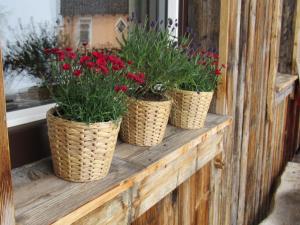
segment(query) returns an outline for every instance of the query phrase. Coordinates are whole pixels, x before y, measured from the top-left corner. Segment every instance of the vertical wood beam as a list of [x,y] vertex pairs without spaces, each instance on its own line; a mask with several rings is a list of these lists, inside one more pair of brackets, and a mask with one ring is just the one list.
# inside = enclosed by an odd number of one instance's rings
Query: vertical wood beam
[[295,31],[294,36],[293,56],[292,69],[292,74],[296,74],[298,73],[297,62],[300,63],[300,1],[297,1],[296,4],[295,23],[295,28],[294,26]]
[[275,83],[276,77],[278,70],[279,55],[280,43],[281,25],[282,17],[282,8],[283,4],[282,0],[275,0],[274,4],[272,20],[271,36],[270,57],[270,69],[268,79],[268,83],[267,104],[267,116],[268,120],[272,122],[273,120],[274,103],[275,91]]
[[10,225],[14,224],[14,213],[12,185],[11,173],[10,160],[9,148],[8,133],[6,122],[6,107],[4,91],[4,77],[3,72],[2,53],[0,49],[0,225]]

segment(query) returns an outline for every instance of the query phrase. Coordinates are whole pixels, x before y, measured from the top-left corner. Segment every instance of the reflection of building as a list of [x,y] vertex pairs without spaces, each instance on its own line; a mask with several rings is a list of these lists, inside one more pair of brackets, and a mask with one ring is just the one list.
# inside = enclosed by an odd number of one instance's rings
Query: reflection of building
[[127,22],[126,18],[128,15],[128,0],[61,0],[61,7],[60,11],[63,18],[65,33],[70,35],[72,46],[76,47],[83,42],[88,42],[90,47],[103,48],[115,48],[119,46],[116,38],[120,36],[120,32],[127,26]]

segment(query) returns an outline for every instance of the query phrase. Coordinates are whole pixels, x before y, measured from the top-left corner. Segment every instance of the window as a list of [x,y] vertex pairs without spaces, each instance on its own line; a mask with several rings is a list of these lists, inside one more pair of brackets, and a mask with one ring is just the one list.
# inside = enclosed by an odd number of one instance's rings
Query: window
[[79,45],[86,43],[90,45],[91,44],[91,40],[92,24],[92,19],[80,19],[79,24]]

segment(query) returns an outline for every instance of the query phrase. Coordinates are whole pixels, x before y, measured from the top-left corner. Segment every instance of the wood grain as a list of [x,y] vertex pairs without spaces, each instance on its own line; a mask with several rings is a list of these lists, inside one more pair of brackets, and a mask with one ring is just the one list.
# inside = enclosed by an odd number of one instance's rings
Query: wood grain
[[0,48],[0,225],[9,225],[14,224],[14,209],[12,195],[13,197],[12,188],[11,171],[10,160],[9,147],[8,132],[6,120],[6,110],[4,90],[4,79],[2,59],[2,53]]
[[[126,218],[130,221],[145,212],[192,175],[222,151],[218,144],[221,140],[225,128],[231,124],[231,119],[225,116],[209,114],[204,128],[197,130],[186,130],[169,127],[167,135],[162,144],[152,147],[136,147],[122,143],[118,144],[109,175],[100,181],[85,183],[71,183],[55,177],[52,172],[50,159],[42,161],[13,170],[15,204],[16,208],[16,219],[18,224],[39,224],[43,225],[48,224],[65,225],[74,223],[82,224],[83,222],[92,223],[98,215],[106,215],[104,211],[116,210],[117,221],[121,218]],[[101,219],[113,224],[107,217]]]

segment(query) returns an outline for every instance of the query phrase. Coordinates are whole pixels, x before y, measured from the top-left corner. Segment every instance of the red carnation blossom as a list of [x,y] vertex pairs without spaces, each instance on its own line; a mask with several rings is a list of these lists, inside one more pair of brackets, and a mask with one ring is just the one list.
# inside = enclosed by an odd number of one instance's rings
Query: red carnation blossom
[[66,63],[65,64],[64,63],[62,67],[63,69],[64,70],[70,70],[71,69],[71,65]]
[[122,92],[126,92],[128,89],[129,88],[125,85],[121,85],[120,88],[120,89]]
[[76,69],[78,70],[74,70],[73,75],[77,77],[81,76],[81,70]]
[[102,53],[95,51],[96,52],[92,52],[92,55],[97,58],[104,58],[104,55]]
[[99,65],[99,68],[103,74],[107,75],[109,72],[108,68],[107,67],[103,65]]
[[218,59],[219,58],[219,54],[214,53],[213,55],[212,53],[212,57],[215,59]]
[[114,87],[115,92],[121,92],[119,91],[124,92],[126,92],[128,89],[129,88],[125,85],[119,85],[121,86],[117,85]]
[[72,59],[76,59],[77,55],[73,52],[69,52],[68,55],[69,58]]
[[95,67],[95,63],[93,62],[87,62],[86,65],[88,68],[91,68]]
[[226,65],[224,64],[222,64],[222,68],[226,68]]
[[215,72],[216,76],[222,75],[221,74],[221,70],[220,69],[216,69]]
[[80,59],[80,64],[84,64],[85,62],[90,60],[92,58],[88,56],[82,56]]
[[65,55],[64,54],[60,54],[59,56],[58,54],[58,60],[60,61],[64,61],[65,59]]
[[132,65],[133,63],[133,61],[129,60],[127,62],[128,65]]
[[74,50],[72,48],[68,47],[64,49],[66,50],[64,51],[71,52]]
[[115,64],[112,66],[112,68],[114,71],[118,71],[122,69],[119,65]]
[[106,66],[107,64],[107,63],[104,57],[100,57],[96,60],[96,64],[99,66],[102,65]]

